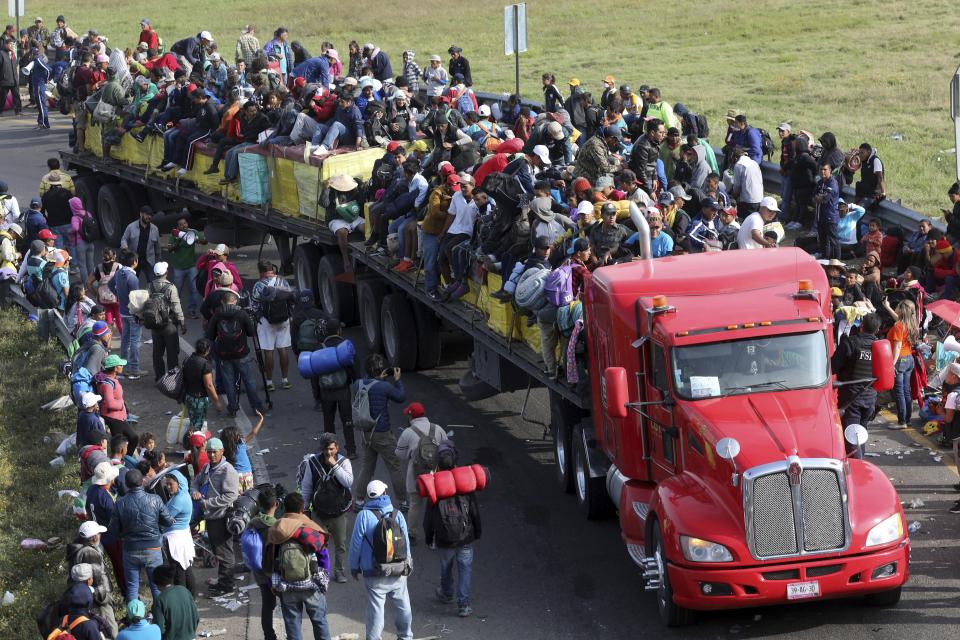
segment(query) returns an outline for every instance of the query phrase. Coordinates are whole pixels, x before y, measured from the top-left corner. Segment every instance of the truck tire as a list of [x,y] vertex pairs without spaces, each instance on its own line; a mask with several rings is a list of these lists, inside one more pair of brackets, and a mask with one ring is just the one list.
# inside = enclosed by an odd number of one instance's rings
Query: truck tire
[[555,465],[557,482],[562,491],[566,493],[573,493],[572,451],[571,447],[572,439],[572,432],[561,418],[554,418],[553,431]]
[[401,293],[391,293],[384,298],[381,309],[381,322],[382,338],[384,353],[391,366],[398,367],[402,370],[412,371],[416,368],[417,356],[416,327],[413,313],[405,295]]
[[383,343],[381,332],[381,302],[387,294],[388,290],[384,283],[378,279],[372,278],[358,279],[356,289],[358,312],[358,321],[360,326],[362,341],[368,352],[375,353],[381,352]]
[[696,612],[676,604],[673,600],[672,588],[670,584],[668,568],[668,561],[664,552],[662,535],[659,522],[654,521],[651,539],[651,555],[656,559],[658,568],[660,572],[660,586],[656,593],[658,610],[662,623],[669,627],[687,626],[695,622]]
[[425,305],[414,300],[411,304],[413,309],[416,326],[418,352],[417,357],[417,370],[433,369],[439,366],[442,347],[442,342],[440,334],[441,324],[437,315]]
[[119,247],[125,228],[130,222],[126,222],[128,213],[133,207],[122,184],[105,184],[100,188],[98,196],[97,216],[104,241],[110,246],[115,248]]
[[82,175],[74,180],[76,194],[83,203],[85,209],[95,216],[97,215],[98,207],[98,193],[101,187],[101,183],[99,179],[92,175]]
[[338,281],[337,277],[343,273],[342,259],[339,253],[332,253],[324,256],[319,260],[317,274],[318,300],[323,309],[346,326],[353,324],[355,320],[355,293],[353,285],[347,282]]
[[897,588],[881,592],[870,594],[865,597],[866,604],[879,607],[888,607],[895,606],[900,601],[901,597],[902,587]]
[[582,424],[575,427],[572,437],[572,466],[575,494],[579,508],[588,520],[597,520],[608,516],[611,512],[612,504],[607,493],[605,483],[605,477],[591,478],[590,473],[588,452],[584,443],[583,428]]
[[294,274],[296,283],[299,289],[309,289],[314,295],[315,301],[318,300],[317,277],[319,263],[321,256],[319,247],[312,243],[305,243],[296,245],[293,255]]

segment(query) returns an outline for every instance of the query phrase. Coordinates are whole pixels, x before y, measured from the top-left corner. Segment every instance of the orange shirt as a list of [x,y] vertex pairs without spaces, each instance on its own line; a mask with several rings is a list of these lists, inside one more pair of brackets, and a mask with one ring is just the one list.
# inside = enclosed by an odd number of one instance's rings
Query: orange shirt
[[896,358],[910,356],[912,352],[912,346],[909,340],[908,331],[906,325],[901,321],[897,321],[887,334],[887,338],[891,343],[891,347],[894,342],[900,342],[900,351]]

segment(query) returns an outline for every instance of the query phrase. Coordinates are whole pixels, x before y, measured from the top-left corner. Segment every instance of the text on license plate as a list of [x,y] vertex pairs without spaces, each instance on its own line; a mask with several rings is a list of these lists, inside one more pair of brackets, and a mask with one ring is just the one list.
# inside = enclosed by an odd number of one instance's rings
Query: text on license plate
[[787,586],[787,600],[793,600],[819,597],[820,594],[819,581],[809,581],[811,582],[789,583]]

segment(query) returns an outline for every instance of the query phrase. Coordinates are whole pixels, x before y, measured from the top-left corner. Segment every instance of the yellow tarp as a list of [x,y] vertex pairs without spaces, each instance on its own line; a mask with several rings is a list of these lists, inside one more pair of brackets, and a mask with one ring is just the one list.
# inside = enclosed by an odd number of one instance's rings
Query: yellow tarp
[[508,303],[503,303],[496,299],[490,298],[488,301],[488,307],[489,313],[487,322],[489,327],[502,336],[509,337],[514,333],[514,313],[512,304]]
[[[320,167],[294,162],[293,171],[296,183],[299,206],[299,215],[314,220],[324,220],[326,211],[318,203],[320,183],[319,184]],[[369,205],[365,204],[364,216]]]
[[354,178],[361,182],[368,180],[371,176],[374,163],[384,156],[385,150],[379,147],[367,149],[344,154],[327,156],[322,163],[320,177],[324,187],[329,179],[333,176],[342,173]]
[[195,183],[199,189],[206,193],[213,194],[222,192],[222,186],[218,183],[222,177],[222,173],[208,174],[203,173],[212,166],[212,158],[202,154],[194,153],[192,159],[192,164],[190,169],[184,177],[185,180],[189,180]]
[[98,125],[93,125],[93,123],[88,121],[88,125],[86,129],[85,140],[86,149],[101,158],[103,153],[102,138],[102,127]]
[[294,160],[283,158],[272,157],[267,160],[271,173],[271,205],[273,209],[289,216],[298,216],[300,212],[300,203],[297,188],[297,183],[294,172]]

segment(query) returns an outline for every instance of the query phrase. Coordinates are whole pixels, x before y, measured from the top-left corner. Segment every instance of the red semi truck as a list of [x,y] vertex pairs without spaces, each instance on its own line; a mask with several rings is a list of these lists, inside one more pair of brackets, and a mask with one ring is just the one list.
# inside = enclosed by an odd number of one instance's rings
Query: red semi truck
[[[909,541],[899,497],[887,476],[871,462],[847,456],[830,365],[834,342],[829,288],[821,265],[797,248],[758,252],[732,251],[647,260],[596,270],[587,288],[584,313],[588,332],[593,412],[555,422],[556,461],[561,484],[573,488],[587,516],[598,516],[615,506],[629,555],[643,570],[647,590],[656,591],[661,620],[669,626],[690,623],[696,611],[758,606],[808,599],[864,595],[880,604],[895,604],[909,573]],[[893,369],[888,341],[877,341],[873,353],[874,387],[890,389]],[[862,445],[865,430],[847,427],[847,439]]]

